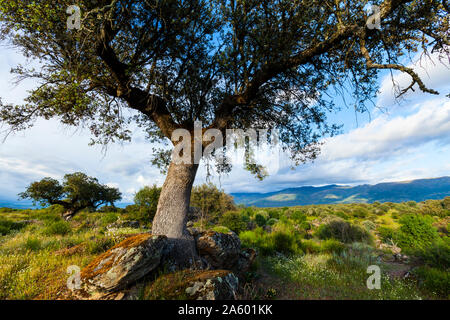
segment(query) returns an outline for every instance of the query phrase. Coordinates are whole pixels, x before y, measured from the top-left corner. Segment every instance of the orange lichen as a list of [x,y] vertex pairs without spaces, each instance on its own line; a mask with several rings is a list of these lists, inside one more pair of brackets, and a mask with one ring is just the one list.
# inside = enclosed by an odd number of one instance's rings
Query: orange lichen
[[[125,248],[130,249],[138,246],[148,240],[152,235],[148,233],[144,233],[140,234],[137,234],[130,237],[121,242],[110,249],[96,258],[87,266],[81,271],[81,279],[91,279],[97,275],[107,272],[112,266],[114,262],[113,256],[115,249],[121,248]],[[98,268],[99,264],[106,260],[108,262],[103,263],[101,268]]]
[[55,255],[70,256],[71,256],[75,254],[83,253],[86,248],[86,243],[83,243],[76,245],[69,248],[62,249],[54,252]]

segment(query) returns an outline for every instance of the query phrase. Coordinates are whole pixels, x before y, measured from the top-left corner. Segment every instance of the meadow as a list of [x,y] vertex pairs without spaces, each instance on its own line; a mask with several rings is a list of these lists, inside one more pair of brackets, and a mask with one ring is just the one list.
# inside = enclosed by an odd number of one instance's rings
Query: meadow
[[[224,193],[215,194],[222,200],[201,198],[206,189],[196,188],[191,202],[199,208],[200,214],[192,221],[195,228],[220,232],[234,232],[239,235],[243,247],[254,248],[258,254],[256,262],[241,284],[239,298],[244,299],[450,299],[450,242],[449,233],[450,211],[450,198],[422,202],[319,205],[277,208],[236,207]],[[37,210],[0,209],[0,299],[65,299],[66,283],[69,276],[67,268],[73,265],[83,268],[95,257],[132,234],[150,231],[151,224],[148,219],[148,214],[136,205],[122,209],[106,207],[96,212],[85,210],[66,223],[60,216],[62,208],[55,206]],[[381,270],[381,289],[368,289],[366,282],[370,274],[366,272],[369,265],[378,265]],[[214,198],[214,194],[208,193],[209,198]]]

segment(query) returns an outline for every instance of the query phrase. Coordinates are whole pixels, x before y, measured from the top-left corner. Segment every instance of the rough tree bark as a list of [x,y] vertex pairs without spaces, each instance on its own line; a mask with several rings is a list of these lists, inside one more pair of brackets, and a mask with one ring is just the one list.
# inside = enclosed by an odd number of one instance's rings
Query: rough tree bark
[[174,245],[173,249],[170,253],[170,258],[176,262],[179,267],[191,267],[198,259],[194,238],[187,230],[186,226],[187,220],[187,214],[189,209],[192,186],[194,182],[198,167],[198,164],[176,164],[172,162],[169,166],[167,176],[162,188],[157,208],[157,211],[152,224],[152,233],[155,235],[166,235]]
[[62,218],[67,221],[70,221],[80,210],[81,212],[81,208],[65,208],[65,210],[62,214]]

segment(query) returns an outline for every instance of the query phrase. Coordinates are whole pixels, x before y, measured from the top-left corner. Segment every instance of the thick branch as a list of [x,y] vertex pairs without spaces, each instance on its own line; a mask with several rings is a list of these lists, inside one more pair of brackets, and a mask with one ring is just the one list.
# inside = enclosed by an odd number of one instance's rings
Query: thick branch
[[180,127],[178,124],[176,124],[166,106],[166,102],[161,97],[150,94],[140,89],[131,86],[132,81],[127,72],[128,66],[120,61],[110,45],[110,42],[114,36],[114,32],[109,24],[105,24],[102,30],[99,43],[97,49],[97,53],[105,63],[117,82],[117,88],[108,87],[108,93],[125,100],[131,108],[141,112],[146,115],[156,123],[166,137],[170,138],[174,130]]
[[412,79],[412,83],[406,88],[402,90],[399,96],[405,94],[409,89],[414,91],[413,86],[417,83],[421,91],[430,93],[431,94],[438,94],[440,93],[432,89],[427,88],[417,73],[411,68],[398,64],[384,64],[374,63],[371,58],[368,50],[365,45],[365,37],[364,33],[360,39],[360,49],[366,61],[367,68],[372,69],[394,69],[406,73],[410,75]]
[[[247,107],[251,105],[251,101],[256,97],[261,86],[282,73],[292,68],[298,67],[307,63],[313,58],[327,52],[331,49],[340,44],[343,40],[361,32],[366,28],[366,22],[362,20],[360,25],[354,25],[344,26],[338,29],[335,33],[325,40],[308,48],[289,58],[281,62],[268,63],[260,70],[256,72],[252,80],[243,93],[226,97],[220,106],[217,108],[215,120],[211,126],[222,130],[226,127],[229,121],[233,119],[233,112],[237,106]],[[385,18],[397,8],[401,5],[412,1],[410,0],[386,0],[381,5],[381,19]]]

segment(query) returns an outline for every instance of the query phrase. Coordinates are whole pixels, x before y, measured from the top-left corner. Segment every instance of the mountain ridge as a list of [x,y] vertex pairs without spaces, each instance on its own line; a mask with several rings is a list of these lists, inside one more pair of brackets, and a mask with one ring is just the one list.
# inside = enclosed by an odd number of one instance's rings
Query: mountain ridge
[[395,202],[414,201],[418,202],[433,199],[441,199],[450,196],[450,176],[443,177],[392,182],[384,182],[376,184],[365,184],[354,186],[334,184],[316,187],[312,186],[305,186],[283,189],[278,191],[265,193],[231,193],[236,203],[249,206],[264,207],[273,207],[302,205],[325,204],[350,203],[358,202],[371,203],[376,201],[381,202]]

